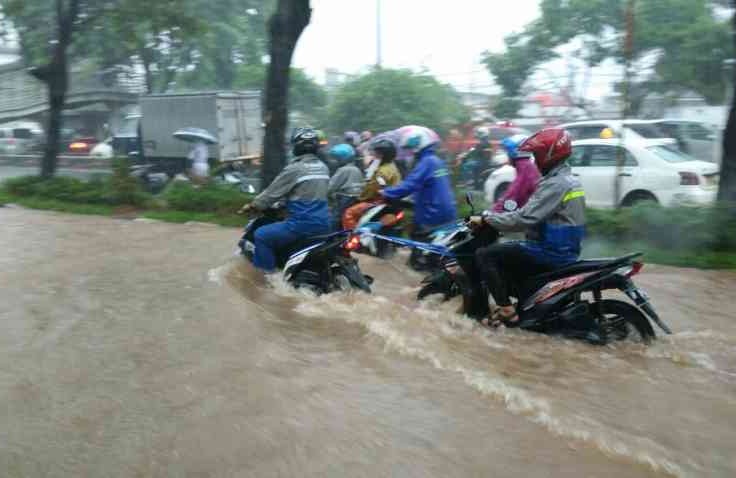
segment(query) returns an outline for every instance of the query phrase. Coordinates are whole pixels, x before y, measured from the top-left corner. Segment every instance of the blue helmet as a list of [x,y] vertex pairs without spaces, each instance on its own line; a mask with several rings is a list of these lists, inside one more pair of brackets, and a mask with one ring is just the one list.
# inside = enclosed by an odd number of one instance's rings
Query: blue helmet
[[342,164],[344,164],[354,160],[356,156],[355,149],[351,145],[343,143],[333,146],[329,151],[329,156],[330,156],[336,159]]
[[528,158],[532,156],[528,153],[524,152],[519,152],[518,148],[527,138],[527,136],[522,134],[517,134],[506,138],[501,141],[501,145],[506,152],[509,159]]

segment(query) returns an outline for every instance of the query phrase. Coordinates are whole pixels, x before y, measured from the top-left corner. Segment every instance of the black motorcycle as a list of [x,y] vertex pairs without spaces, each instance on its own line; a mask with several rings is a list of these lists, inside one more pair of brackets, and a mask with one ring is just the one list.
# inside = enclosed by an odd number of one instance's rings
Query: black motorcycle
[[[628,338],[634,333],[647,344],[656,337],[651,321],[669,335],[672,331],[658,316],[645,293],[636,286],[632,279],[643,268],[643,263],[635,260],[642,254],[636,253],[618,258],[580,261],[560,269],[536,276],[511,278],[513,297],[517,298],[518,327],[527,330],[579,339],[601,345]],[[432,294],[443,294],[446,299],[462,294],[465,315],[479,320],[489,316],[488,291],[483,285],[483,279],[474,259],[475,250],[498,240],[499,233],[487,225],[473,229],[467,226],[457,233],[456,241],[443,249],[433,245],[429,250],[441,257],[442,269],[426,278],[419,294],[420,299]],[[603,298],[603,291],[618,290],[624,292],[633,303]],[[472,207],[472,200],[468,195],[468,201]]]
[[[309,237],[291,244],[284,248],[276,251],[277,266],[282,272],[284,280],[297,288],[305,288],[319,294],[342,290],[357,289],[370,293],[372,278],[362,273],[356,259],[352,257],[350,251],[357,238],[351,238],[349,230],[331,234]],[[243,236],[237,244],[241,252],[252,263],[255,250],[254,234],[258,228],[282,220],[278,210],[269,209],[246,225]]]

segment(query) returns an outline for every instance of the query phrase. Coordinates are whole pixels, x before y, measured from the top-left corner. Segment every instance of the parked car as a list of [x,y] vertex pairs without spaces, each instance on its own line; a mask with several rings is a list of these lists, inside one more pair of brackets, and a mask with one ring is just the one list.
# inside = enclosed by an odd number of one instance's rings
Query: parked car
[[[627,139],[624,144],[619,138],[607,139],[593,139],[573,141],[573,154],[568,160],[574,175],[579,176],[586,192],[586,202],[589,207],[604,208],[614,207],[614,189],[618,158],[622,155],[624,162],[621,174],[621,205],[628,206],[644,201],[654,201],[666,206],[682,204],[711,204],[716,198],[719,176],[718,167],[712,163],[697,160],[680,151],[668,141]],[[485,184],[485,193],[489,202],[493,202],[500,197],[515,177],[515,169],[507,165],[491,174]]]
[[95,137],[87,136],[81,137],[75,137],[69,144],[67,151],[68,154],[79,155],[89,155],[94,146],[98,143],[97,139]]
[[573,140],[600,139],[606,135],[606,132],[614,137],[624,137],[625,140],[631,139],[635,140],[648,139],[667,140],[665,141],[676,146],[677,141],[650,120],[643,120],[630,119],[626,120],[598,120],[582,121],[564,124],[560,126],[569,132]]
[[40,152],[43,148],[43,132],[37,127],[30,123],[12,123],[0,126],[0,153],[7,154],[31,154]]
[[677,142],[679,148],[684,152],[700,160],[715,162],[718,143],[717,139],[718,135],[715,127],[696,121],[676,119],[661,119],[659,120],[652,120],[651,124],[655,125],[669,137],[674,138]]

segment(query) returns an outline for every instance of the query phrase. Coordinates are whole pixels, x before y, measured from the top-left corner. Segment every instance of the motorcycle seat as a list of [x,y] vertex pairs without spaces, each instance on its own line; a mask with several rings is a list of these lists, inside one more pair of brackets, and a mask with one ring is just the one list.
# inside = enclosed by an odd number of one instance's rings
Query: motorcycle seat
[[313,236],[308,237],[289,244],[286,248],[288,249],[288,254],[290,255],[296,252],[318,243],[324,242],[341,234],[343,234],[340,232],[336,233],[331,233]]
[[535,279],[551,279],[600,270],[615,267],[620,265],[622,266],[633,259],[642,255],[642,253],[633,253],[617,258],[610,258],[592,259],[579,261],[572,264],[535,277]]

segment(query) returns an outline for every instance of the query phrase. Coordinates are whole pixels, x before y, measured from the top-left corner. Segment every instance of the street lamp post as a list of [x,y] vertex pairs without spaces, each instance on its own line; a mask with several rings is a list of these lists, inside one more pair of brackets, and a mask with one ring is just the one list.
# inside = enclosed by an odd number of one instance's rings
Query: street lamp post
[[381,29],[381,0],[376,0],[376,67],[381,69],[382,63],[382,46],[381,39],[382,34]]

